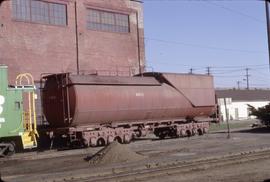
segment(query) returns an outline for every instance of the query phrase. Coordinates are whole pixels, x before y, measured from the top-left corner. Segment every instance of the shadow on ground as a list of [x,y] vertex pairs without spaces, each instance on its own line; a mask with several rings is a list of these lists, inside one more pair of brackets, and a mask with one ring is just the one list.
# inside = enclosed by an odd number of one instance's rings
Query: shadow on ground
[[235,133],[251,133],[262,134],[269,133],[270,135],[270,128],[268,127],[264,127],[260,128],[254,128],[242,130],[236,131],[232,131]]
[[[263,127],[261,128],[255,128],[245,129],[241,130],[231,131],[231,133],[249,133],[260,134],[264,134],[269,133],[270,135],[270,128],[268,127]],[[227,133],[227,131],[218,131],[216,132],[211,132],[214,133]]]

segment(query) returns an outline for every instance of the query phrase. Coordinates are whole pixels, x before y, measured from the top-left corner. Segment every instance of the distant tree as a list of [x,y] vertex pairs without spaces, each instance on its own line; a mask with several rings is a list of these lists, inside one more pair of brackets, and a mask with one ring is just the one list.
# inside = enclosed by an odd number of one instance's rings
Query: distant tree
[[254,107],[248,104],[249,110],[249,115],[252,115],[257,117],[257,119],[259,119],[263,125],[270,126],[270,103],[262,107],[260,107],[257,109]]

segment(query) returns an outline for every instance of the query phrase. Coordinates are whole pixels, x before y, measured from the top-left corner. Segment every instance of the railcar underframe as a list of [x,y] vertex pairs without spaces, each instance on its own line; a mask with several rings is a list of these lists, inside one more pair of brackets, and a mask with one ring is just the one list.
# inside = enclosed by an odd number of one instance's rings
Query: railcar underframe
[[157,137],[161,139],[167,138],[190,137],[196,135],[202,135],[208,132],[209,128],[209,123],[212,121],[209,117],[209,121],[197,122],[193,122],[175,121],[170,120],[158,121],[141,122],[114,124],[106,124],[102,125],[78,127],[56,128],[50,128],[44,129],[41,133],[46,134],[47,140],[49,139],[50,143],[50,148],[55,147],[60,145],[63,147],[69,147],[73,148],[82,147],[92,147],[108,145],[114,141],[118,141],[119,143],[126,144],[130,143],[134,139],[147,136],[149,134],[153,134]]

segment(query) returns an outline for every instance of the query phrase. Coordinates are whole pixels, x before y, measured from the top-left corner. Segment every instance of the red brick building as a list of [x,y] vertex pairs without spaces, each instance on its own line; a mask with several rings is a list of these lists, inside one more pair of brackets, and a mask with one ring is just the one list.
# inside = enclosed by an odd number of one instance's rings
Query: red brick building
[[1,4],[0,9],[0,64],[5,64],[9,66],[9,72],[10,80],[14,80],[16,74],[24,72],[28,72],[34,75],[35,79],[39,80],[40,74],[45,73],[69,72],[78,73],[89,73],[98,72],[98,74],[118,74],[125,75],[139,73],[140,69],[144,69],[145,59],[144,42],[143,17],[142,2],[135,0],[46,0],[42,1],[32,0],[0,0]]

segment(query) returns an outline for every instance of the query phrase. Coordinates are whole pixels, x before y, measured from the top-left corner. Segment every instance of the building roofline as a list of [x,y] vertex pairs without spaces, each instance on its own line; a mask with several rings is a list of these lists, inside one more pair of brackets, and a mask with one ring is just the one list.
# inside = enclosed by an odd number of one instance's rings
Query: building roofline
[[216,90],[216,94],[217,98],[232,98],[233,101],[270,101],[270,90]]

